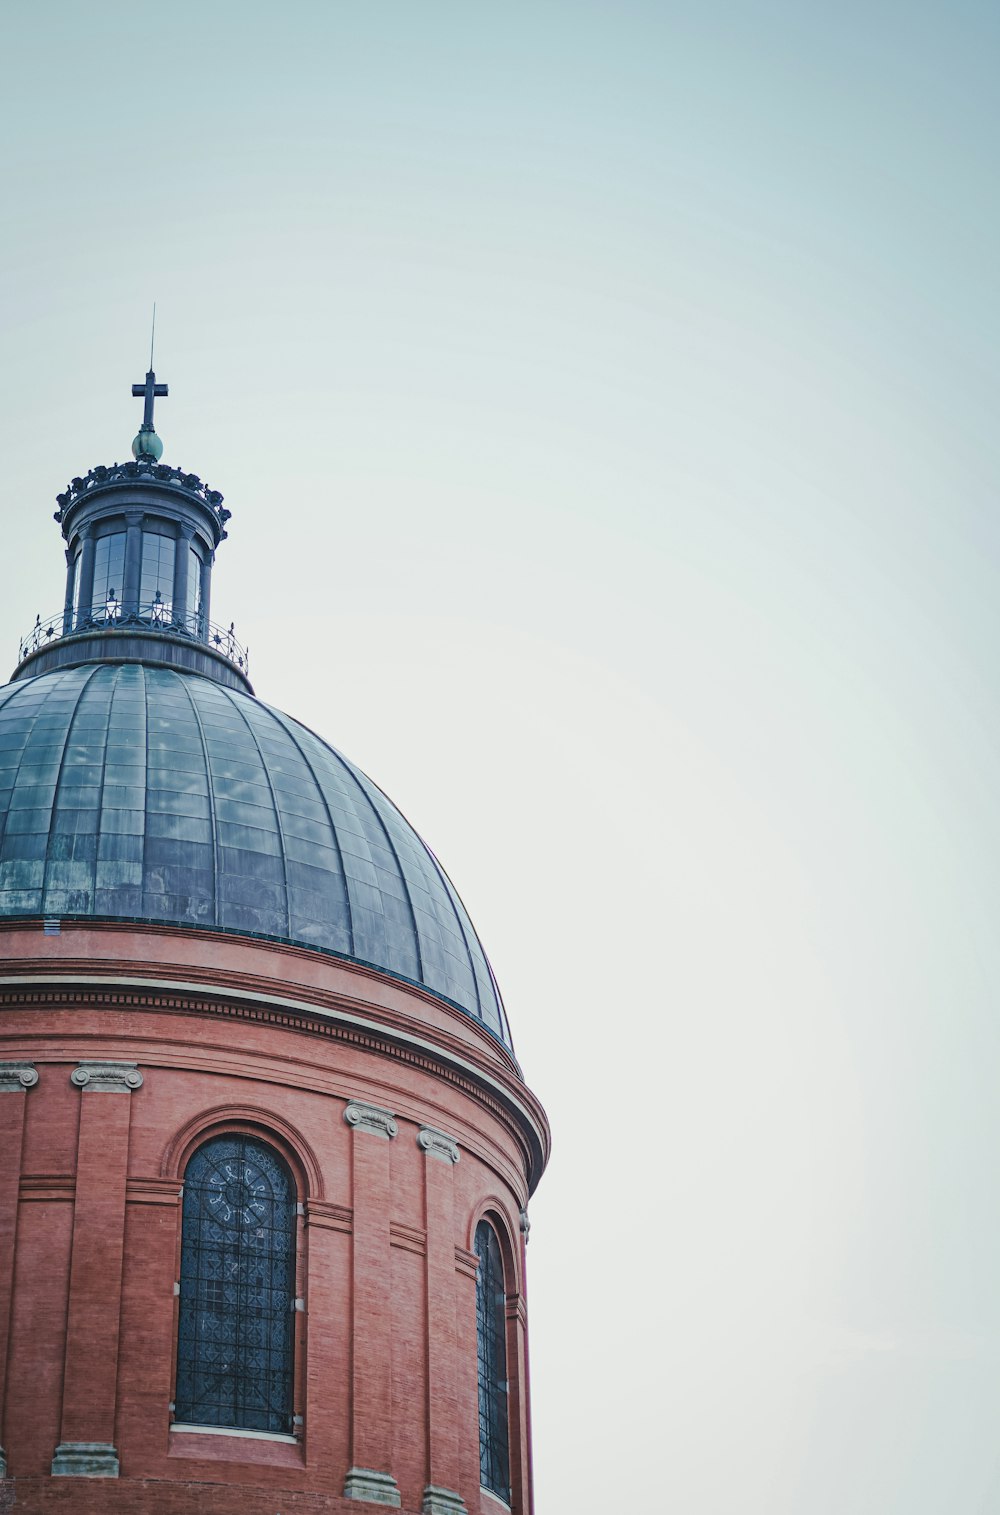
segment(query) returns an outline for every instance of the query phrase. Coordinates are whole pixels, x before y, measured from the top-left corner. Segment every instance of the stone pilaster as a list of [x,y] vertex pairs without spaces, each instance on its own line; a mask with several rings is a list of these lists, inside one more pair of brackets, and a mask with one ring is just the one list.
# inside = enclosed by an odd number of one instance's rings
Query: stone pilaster
[[39,1075],[33,1064],[26,1062],[0,1062],[0,1225],[0,1477],[6,1477],[6,1457],[4,1451],[4,1393],[7,1380],[7,1356],[10,1331],[22,1154],[27,1092],[38,1083]]
[[63,1389],[61,1438],[51,1465],[53,1476],[118,1477],[118,1462],[114,1439],[131,1095],[144,1081],[135,1063],[103,1060],[81,1062],[71,1075],[71,1082],[81,1090],[76,1182]]
[[398,1487],[389,1470],[392,1445],[390,1263],[390,1229],[391,1195],[390,1143],[399,1131],[393,1112],[359,1101],[350,1101],[343,1118],[353,1130],[353,1232],[351,1465],[345,1484],[344,1497],[398,1508],[401,1502]]
[[423,1125],[418,1132],[417,1143],[426,1156],[424,1177],[427,1242],[426,1256],[428,1401],[428,1480],[423,1494],[422,1515],[465,1515],[466,1505],[457,1491],[461,1483],[460,1432],[457,1400],[456,1353],[457,1280],[455,1267],[454,1168],[460,1157],[457,1141],[440,1130]]

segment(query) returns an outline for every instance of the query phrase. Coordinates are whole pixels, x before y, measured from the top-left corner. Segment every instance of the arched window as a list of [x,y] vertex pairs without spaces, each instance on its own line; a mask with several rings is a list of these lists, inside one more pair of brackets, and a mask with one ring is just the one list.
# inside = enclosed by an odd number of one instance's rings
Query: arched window
[[292,1431],[292,1386],[295,1255],[295,1188],[287,1165],[274,1150],[249,1136],[230,1134],[208,1140],[191,1157],[184,1176],[178,1346],[175,1418],[182,1423],[285,1433]]
[[476,1227],[475,1248],[479,1261],[476,1290],[481,1486],[510,1503],[510,1490],[507,1371],[506,1364],[506,1309],[503,1264],[499,1240],[493,1227],[485,1219]]

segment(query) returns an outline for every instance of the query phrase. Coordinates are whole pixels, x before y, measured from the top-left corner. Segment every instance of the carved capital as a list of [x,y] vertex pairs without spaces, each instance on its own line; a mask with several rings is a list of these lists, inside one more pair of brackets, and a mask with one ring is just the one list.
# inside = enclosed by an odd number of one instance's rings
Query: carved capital
[[457,1164],[460,1155],[457,1141],[438,1129],[428,1126],[421,1126],[417,1136],[418,1146],[428,1155],[450,1164]]
[[522,1207],[519,1211],[519,1228],[525,1239],[525,1244],[528,1244],[531,1224],[528,1214],[527,1209]]
[[39,1080],[39,1074],[34,1065],[28,1062],[15,1062],[0,1062],[0,1091],[21,1092],[37,1084]]
[[121,1092],[130,1093],[143,1085],[143,1076],[134,1062],[112,1061],[83,1061],[70,1074],[71,1082],[77,1087],[98,1092]]
[[344,1112],[344,1118],[347,1124],[356,1130],[363,1131],[388,1139],[395,1137],[398,1132],[398,1125],[393,1112],[363,1102],[351,1100]]

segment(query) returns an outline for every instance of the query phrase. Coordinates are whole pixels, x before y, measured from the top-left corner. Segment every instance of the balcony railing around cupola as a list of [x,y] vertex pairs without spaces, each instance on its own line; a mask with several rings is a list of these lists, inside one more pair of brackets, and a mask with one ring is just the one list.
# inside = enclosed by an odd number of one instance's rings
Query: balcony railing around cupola
[[152,602],[126,614],[120,601],[111,593],[104,605],[90,614],[65,610],[45,620],[38,616],[30,632],[19,642],[18,663],[42,648],[69,637],[87,633],[136,630],[186,638],[202,643],[231,662],[240,672],[249,678],[249,653],[236,637],[233,623],[227,628],[208,621],[198,612],[180,613],[164,602],[158,592]]

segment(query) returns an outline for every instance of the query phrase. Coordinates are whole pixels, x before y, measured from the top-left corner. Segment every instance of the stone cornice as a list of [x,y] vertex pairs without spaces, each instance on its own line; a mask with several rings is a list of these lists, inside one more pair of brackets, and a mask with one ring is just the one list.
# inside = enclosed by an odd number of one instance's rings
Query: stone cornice
[[[62,916],[63,949],[74,931],[112,938],[126,932],[130,938],[146,936],[165,942],[182,942],[213,953],[213,961],[205,965],[185,962],[183,968],[201,987],[242,992],[260,989],[264,995],[279,990],[307,992],[314,1007],[322,1012],[326,1006],[376,1010],[387,1025],[412,1023],[413,1010],[402,1013],[385,999],[374,1000],[370,995],[345,993],[343,988],[328,989],[316,975],[316,970],[330,970],[367,985],[380,984],[392,994],[427,1007],[437,1018],[443,1014],[466,1034],[459,1036],[444,1029],[436,1020],[432,1027],[418,1014],[416,1018],[444,1044],[468,1049],[470,1033],[489,1050],[489,1055],[523,1081],[519,1066],[510,1049],[474,1016],[420,984],[338,953],[321,951],[276,938],[243,936],[203,926],[191,927],[170,923]],[[30,975],[49,976],[58,973],[92,974],[96,959],[105,972],[130,975],[129,982],[182,967],[180,958],[169,965],[152,954],[146,961],[130,944],[129,951],[116,955],[113,949],[86,956],[8,955],[8,961]],[[251,961],[244,971],[219,966],[217,948],[227,949],[237,944],[251,952],[266,951],[269,965],[288,962],[288,976],[255,973]],[[43,917],[0,917],[0,935],[36,933]],[[293,975],[302,967],[310,973],[308,987]]]
[[[542,1106],[513,1071],[509,1058],[500,1067],[493,1056],[485,1063],[467,1043],[442,1035],[436,1027],[413,1022],[378,1005],[324,995],[322,1004],[227,984],[224,989],[187,979],[159,978],[132,974],[95,973],[93,958],[79,963],[84,971],[52,973],[52,963],[34,959],[30,965],[42,971],[0,975],[0,1008],[97,1008],[221,1016],[321,1035],[374,1051],[441,1076],[490,1110],[512,1135],[523,1153],[529,1193],[536,1187],[548,1157],[550,1144],[548,1125]],[[59,961],[59,968],[72,970],[76,962]]]

